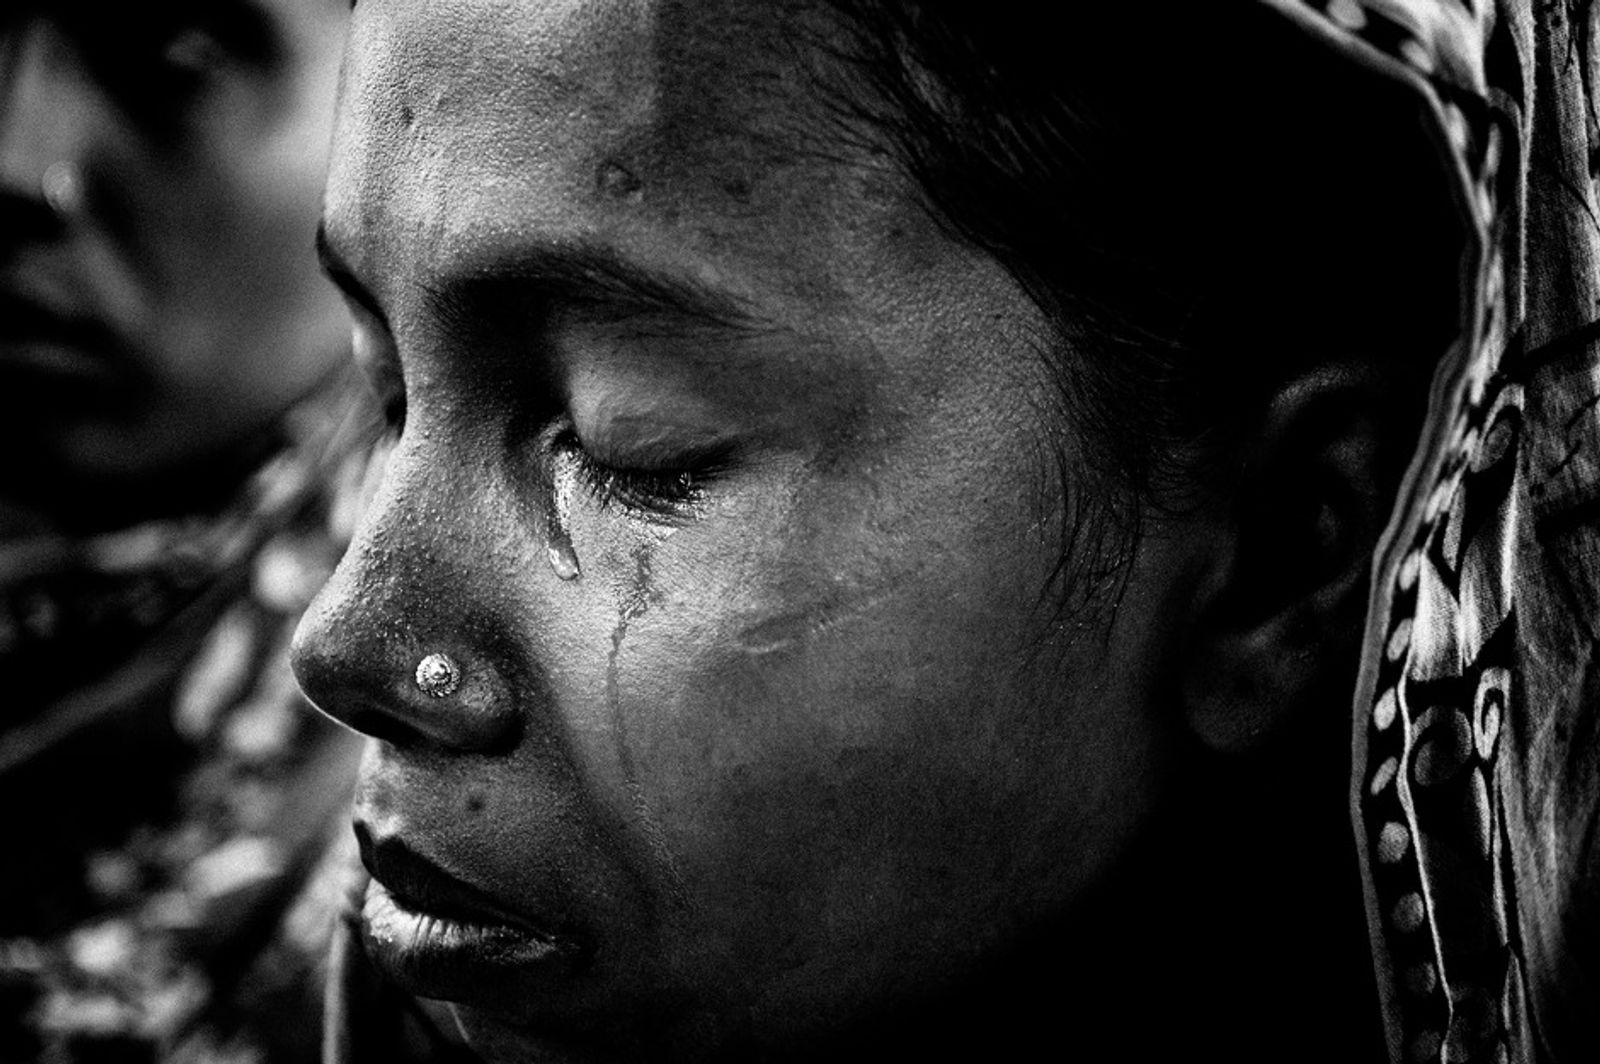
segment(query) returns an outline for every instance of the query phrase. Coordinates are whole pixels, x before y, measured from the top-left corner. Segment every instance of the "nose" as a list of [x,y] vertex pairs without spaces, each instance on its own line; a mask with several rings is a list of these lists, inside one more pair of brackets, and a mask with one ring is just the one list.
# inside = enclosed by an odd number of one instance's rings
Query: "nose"
[[489,754],[514,747],[523,727],[520,700],[530,688],[507,632],[510,624],[498,569],[520,563],[485,544],[494,519],[481,500],[490,493],[478,491],[402,441],[344,559],[299,623],[290,655],[301,689],[322,712],[350,728],[398,747]]
[[[0,28],[0,232],[26,236],[60,223],[68,214],[94,161],[94,141],[107,116],[108,105],[74,46],[46,18],[34,17]],[[50,174],[60,177],[52,193]]]

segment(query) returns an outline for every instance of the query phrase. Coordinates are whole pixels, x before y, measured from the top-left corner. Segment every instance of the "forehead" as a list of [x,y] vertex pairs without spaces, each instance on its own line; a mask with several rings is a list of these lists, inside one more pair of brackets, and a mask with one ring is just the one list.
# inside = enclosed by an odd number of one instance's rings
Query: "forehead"
[[840,183],[854,187],[891,180],[881,159],[840,160],[839,151],[817,151],[813,140],[829,124],[815,39],[830,27],[803,8],[774,4],[640,0],[456,0],[374,0],[356,8],[328,199],[328,226],[336,241],[363,244],[356,256],[397,251],[390,240],[428,249],[439,261],[457,261],[516,233],[543,233],[555,240],[624,240],[633,229],[669,226],[690,249],[725,243],[729,227],[781,229],[825,213]]

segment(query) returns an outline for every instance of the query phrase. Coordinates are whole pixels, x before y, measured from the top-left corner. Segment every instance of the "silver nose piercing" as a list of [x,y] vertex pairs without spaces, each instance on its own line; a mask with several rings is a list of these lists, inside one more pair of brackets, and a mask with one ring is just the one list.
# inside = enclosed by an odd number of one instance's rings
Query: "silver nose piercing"
[[442,653],[430,653],[419,662],[415,672],[415,683],[422,692],[434,698],[444,698],[452,694],[459,688],[462,676],[461,668],[448,656]]

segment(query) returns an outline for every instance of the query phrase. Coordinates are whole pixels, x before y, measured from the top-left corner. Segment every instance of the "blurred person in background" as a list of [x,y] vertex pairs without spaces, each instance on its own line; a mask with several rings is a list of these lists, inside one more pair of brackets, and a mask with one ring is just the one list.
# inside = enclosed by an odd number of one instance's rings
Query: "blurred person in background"
[[351,327],[335,290],[319,276],[313,248],[347,8],[340,0],[165,0],[140,5],[7,3],[0,24],[0,785],[5,873],[0,879],[0,1061],[314,1060],[320,1039],[316,1005],[330,924],[355,745],[305,709],[284,662],[288,632],[341,551],[370,449],[369,416],[345,368]]

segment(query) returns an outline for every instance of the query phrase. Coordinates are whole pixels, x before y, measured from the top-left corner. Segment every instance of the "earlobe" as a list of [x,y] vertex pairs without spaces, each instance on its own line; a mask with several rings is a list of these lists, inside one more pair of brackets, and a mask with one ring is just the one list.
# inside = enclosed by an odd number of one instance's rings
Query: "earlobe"
[[1341,712],[1353,685],[1372,553],[1388,508],[1398,457],[1406,448],[1408,419],[1397,415],[1382,372],[1365,362],[1326,365],[1279,388],[1254,431],[1243,442],[1239,478],[1220,493],[1216,510],[1213,576],[1196,597],[1182,673],[1181,694],[1186,727],[1207,747],[1222,752],[1247,753],[1327,712]]

